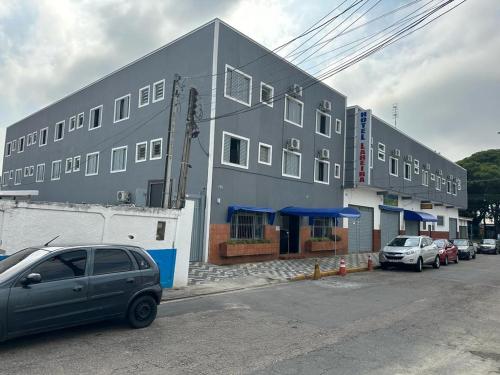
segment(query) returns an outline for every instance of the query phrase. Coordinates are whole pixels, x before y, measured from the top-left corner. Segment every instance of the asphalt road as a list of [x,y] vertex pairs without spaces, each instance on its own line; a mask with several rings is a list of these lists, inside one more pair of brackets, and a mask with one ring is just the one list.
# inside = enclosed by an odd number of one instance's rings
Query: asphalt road
[[478,259],[434,270],[427,267],[421,275],[410,271],[378,271],[371,273],[351,274],[344,278],[335,277],[316,281],[297,282],[256,289],[171,302],[161,305],[159,319],[147,330],[131,330],[118,322],[109,322],[18,339],[0,344],[0,374],[7,374],[217,374],[406,374],[500,374],[500,256],[478,254]]

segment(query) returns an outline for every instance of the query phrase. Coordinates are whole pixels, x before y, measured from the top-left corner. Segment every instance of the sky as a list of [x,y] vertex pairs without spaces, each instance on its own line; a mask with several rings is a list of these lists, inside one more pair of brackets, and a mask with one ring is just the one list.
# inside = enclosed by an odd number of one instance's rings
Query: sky
[[[217,17],[271,49],[297,36],[338,5],[344,10],[351,1],[328,0],[201,0],[165,1],[91,0],[73,1],[51,0],[0,0],[0,125],[2,129],[58,99],[142,56],[210,20]],[[393,104],[397,102],[399,110],[398,128],[452,160],[459,160],[477,151],[500,147],[500,121],[496,112],[500,104],[500,0],[467,0],[464,4],[423,29],[329,78],[324,81],[346,95],[350,106],[355,104],[372,109],[374,114],[392,123]],[[375,17],[412,1],[382,0],[366,0],[365,8],[360,8],[342,27],[359,17],[352,27],[359,26]],[[324,48],[323,52],[379,30],[398,19],[404,13],[398,13],[360,28],[347,36],[339,37]],[[301,67],[313,73],[329,64],[311,68],[327,58],[334,62],[335,53],[304,62]],[[430,1],[419,0],[415,7]],[[373,5],[373,10],[362,14]]]

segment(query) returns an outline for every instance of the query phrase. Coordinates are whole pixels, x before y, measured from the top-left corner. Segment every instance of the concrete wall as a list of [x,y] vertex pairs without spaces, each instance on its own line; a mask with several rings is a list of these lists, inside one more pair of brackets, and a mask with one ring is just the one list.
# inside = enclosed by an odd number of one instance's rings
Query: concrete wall
[[[61,203],[37,203],[6,201],[0,201],[0,246],[10,254],[26,247],[42,245],[56,236],[61,236],[51,245],[74,244],[113,243],[135,245],[140,246],[148,250],[157,249],[176,249],[176,262],[174,270],[174,287],[187,285],[191,237],[191,226],[193,214],[193,201],[188,201],[184,210],[167,210],[152,208],[141,208],[126,206],[118,206],[106,207],[99,205],[65,204]],[[166,221],[165,240],[156,240],[157,221]]]

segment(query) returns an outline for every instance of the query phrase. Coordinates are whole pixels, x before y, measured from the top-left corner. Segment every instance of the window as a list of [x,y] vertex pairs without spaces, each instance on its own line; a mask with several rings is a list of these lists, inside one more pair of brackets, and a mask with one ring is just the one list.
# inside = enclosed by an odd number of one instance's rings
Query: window
[[79,129],[83,127],[84,123],[84,113],[80,113],[78,116],[77,121],[77,129]]
[[16,169],[15,172],[14,185],[19,185],[21,184],[22,174],[22,169]]
[[114,119],[114,123],[129,119],[130,113],[130,94],[127,95],[116,99],[115,100]]
[[150,100],[150,86],[148,85],[149,86],[144,87],[139,90],[139,102],[138,107],[142,107],[148,105]]
[[3,186],[7,186],[8,185],[9,173],[10,172],[4,172],[3,175],[2,184]]
[[99,249],[99,248],[95,250],[94,257],[94,261],[93,274],[96,275],[114,273],[125,272],[133,270],[133,265],[131,260],[128,254],[124,250],[120,249]]
[[54,256],[34,267],[29,273],[36,273],[41,274],[42,282],[46,282],[76,278],[85,276],[85,272],[87,259],[87,250],[76,250]]
[[5,153],[6,157],[10,156],[11,154],[11,144],[9,141],[6,145],[6,148]]
[[143,255],[135,251],[130,251],[133,256],[137,262],[139,269],[143,270],[146,269],[150,269],[151,267],[151,266],[147,260],[145,259]]
[[32,132],[32,145],[35,145],[37,141],[37,138],[38,132],[34,132],[33,134]]
[[441,177],[439,176],[437,176],[436,185],[435,187],[437,191],[440,191],[441,189]]
[[165,237],[166,223],[165,221],[158,221],[157,223],[156,240],[159,241],[164,241]]
[[225,81],[225,87],[224,96],[245,105],[250,106],[251,102],[252,77],[240,71],[233,68],[226,64]]
[[123,147],[113,148],[111,152],[111,168],[110,172],[113,173],[122,172],[126,171],[127,157],[127,151],[128,147],[126,146],[121,146]]
[[378,145],[378,159],[381,161],[385,162],[386,150],[385,144],[379,142]]
[[419,160],[414,160],[414,174],[418,175],[420,171],[420,169]]
[[9,179],[13,179],[14,177],[14,170],[10,170],[9,173]]
[[75,156],[73,159],[73,172],[76,172],[80,171],[81,157],[79,156]]
[[304,104],[300,101],[290,96],[286,95],[285,98],[285,113],[284,117],[285,121],[298,126],[301,127],[303,126],[303,108]]
[[331,117],[330,115],[325,113],[318,110],[316,110],[316,133],[325,136],[329,138],[331,135]]
[[398,177],[397,176],[399,175],[398,170],[398,159],[394,158],[395,157],[390,157],[390,171],[389,169],[390,175]]
[[165,91],[165,81],[163,78],[163,80],[156,82],[153,85],[153,98],[152,102],[154,103],[155,102],[160,101],[164,99]]
[[274,89],[273,87],[262,82],[261,81],[260,90],[260,102],[261,102],[271,107],[273,107],[274,93]]
[[444,216],[440,215],[437,215],[437,226],[444,226]]
[[335,122],[335,132],[339,134],[343,133],[342,132],[342,121],[340,119],[336,119]]
[[435,174],[433,173],[430,174],[430,179],[431,181],[435,181]]
[[51,180],[60,180],[61,174],[61,166],[62,162],[61,160],[57,160],[52,162],[51,176]]
[[102,105],[91,109],[90,111],[89,126],[89,130],[92,130],[101,127],[102,121],[102,113],[103,107]]
[[456,196],[457,194],[457,184],[454,182],[453,181],[452,188],[452,194]]
[[85,174],[87,176],[91,176],[96,175],[98,174],[99,164],[99,152],[93,152],[95,153],[90,153],[86,155]]
[[17,140],[13,140],[11,143],[11,150],[12,152],[16,151],[17,145]]
[[299,178],[301,177],[301,155],[300,153],[284,149],[283,148],[282,163],[282,175],[286,177]]
[[341,168],[340,164],[335,164],[334,169],[334,176],[335,178],[340,179],[341,177]]
[[40,148],[41,146],[45,146],[47,143],[48,128],[44,128],[40,130],[39,144]]
[[161,159],[162,157],[162,139],[156,139],[150,141],[150,160],[154,160]]
[[259,142],[259,151],[258,162],[262,164],[269,165],[273,164],[272,163],[272,146],[264,143]]
[[237,240],[252,239],[262,239],[264,231],[264,213],[257,213],[237,212],[232,215],[231,220],[230,235],[231,239]]
[[242,168],[248,168],[249,156],[249,139],[244,137],[225,132],[223,132],[222,157],[221,163],[227,165],[234,166]]
[[404,166],[404,179],[410,181],[411,181],[411,170],[412,168],[410,164],[409,163],[405,163]]
[[428,186],[429,184],[429,172],[427,170],[423,170],[422,173],[422,185],[424,186]]
[[329,184],[329,179],[330,163],[329,161],[321,160],[316,158],[315,160],[314,173],[314,182],[325,184]]
[[25,166],[27,167],[24,167],[24,177],[28,177],[29,175],[29,166]]
[[136,163],[146,161],[147,159],[147,142],[141,142],[136,144],[136,152],[135,161]]
[[55,128],[54,137],[54,141],[56,142],[63,139],[64,135],[64,129],[65,123],[66,122],[62,121],[58,123],[56,123]]
[[65,173],[71,173],[73,168],[73,158],[67,158],[65,162]]
[[457,179],[457,186],[458,190],[461,190],[461,180],[459,179]]
[[29,175],[30,177],[34,176],[34,166],[32,165],[33,166],[29,166]]
[[38,182],[42,182],[44,181],[45,173],[45,164],[38,164],[36,168],[36,177],[35,181]]
[[24,136],[19,138],[19,142],[18,153],[22,153],[24,150],[25,142],[25,138]]
[[30,146],[32,143],[32,134],[30,134],[32,133],[28,134],[27,139],[27,146]]
[[373,138],[370,144],[370,149],[369,164],[369,168],[372,169],[373,169],[373,161],[374,163],[373,155],[374,153],[372,144],[373,142]]
[[327,218],[314,218],[312,223],[311,232],[311,237],[316,238],[327,238],[331,237],[332,233],[332,227],[335,226],[335,219],[326,217]]
[[76,116],[72,116],[71,118],[70,116],[69,123],[69,132],[74,131],[76,128]]

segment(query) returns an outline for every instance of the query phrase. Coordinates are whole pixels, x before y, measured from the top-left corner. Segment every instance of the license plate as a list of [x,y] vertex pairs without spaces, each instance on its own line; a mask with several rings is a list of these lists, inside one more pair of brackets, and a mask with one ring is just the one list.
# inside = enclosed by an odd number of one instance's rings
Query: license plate
[[388,259],[389,262],[398,262],[401,260],[395,259]]

